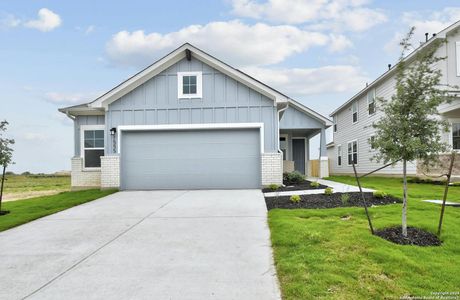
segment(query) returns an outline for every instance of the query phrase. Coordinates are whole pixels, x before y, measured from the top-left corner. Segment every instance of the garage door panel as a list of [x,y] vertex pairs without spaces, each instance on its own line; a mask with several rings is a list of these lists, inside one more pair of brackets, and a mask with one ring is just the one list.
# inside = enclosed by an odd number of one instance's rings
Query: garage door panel
[[260,188],[260,143],[259,130],[252,129],[226,130],[176,131],[152,131],[126,132],[122,133],[121,170],[122,189],[179,189],[222,188]]

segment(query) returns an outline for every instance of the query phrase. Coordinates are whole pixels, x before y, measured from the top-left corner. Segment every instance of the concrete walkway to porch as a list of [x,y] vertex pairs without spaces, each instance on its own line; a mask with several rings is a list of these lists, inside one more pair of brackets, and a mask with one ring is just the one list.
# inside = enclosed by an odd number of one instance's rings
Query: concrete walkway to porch
[[[306,179],[313,182],[316,181],[321,184],[333,188],[333,192],[336,193],[340,192],[341,193],[355,192],[359,192],[358,186],[355,186],[337,182],[313,177],[309,177]],[[323,189],[314,189],[310,190],[286,191],[274,192],[264,193],[264,197],[270,197],[285,196],[298,195],[319,194],[323,194],[325,190]],[[366,188],[362,188],[363,192],[373,192],[376,190]]]

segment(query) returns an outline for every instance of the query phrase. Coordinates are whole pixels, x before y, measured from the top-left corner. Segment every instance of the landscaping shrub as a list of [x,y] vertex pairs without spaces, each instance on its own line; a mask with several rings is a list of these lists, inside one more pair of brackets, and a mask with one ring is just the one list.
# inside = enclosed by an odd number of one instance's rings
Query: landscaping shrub
[[305,176],[300,173],[301,172],[295,171],[294,172],[286,173],[283,174],[283,180],[285,180],[287,184],[297,184],[301,183],[305,180]]
[[343,193],[341,196],[341,200],[343,205],[348,205],[350,198],[350,194],[347,193]]
[[290,197],[290,201],[294,203],[299,203],[301,201],[301,197],[298,195],[293,195]]
[[374,197],[377,198],[381,199],[386,197],[387,195],[388,194],[382,191],[374,191],[373,194]]
[[319,188],[320,186],[321,185],[317,182],[312,182],[311,181],[310,186],[314,188]]
[[270,189],[273,191],[279,190],[278,189],[280,186],[276,184],[271,184],[267,187]]
[[327,187],[324,192],[325,195],[332,195],[333,193],[333,189],[331,187]]

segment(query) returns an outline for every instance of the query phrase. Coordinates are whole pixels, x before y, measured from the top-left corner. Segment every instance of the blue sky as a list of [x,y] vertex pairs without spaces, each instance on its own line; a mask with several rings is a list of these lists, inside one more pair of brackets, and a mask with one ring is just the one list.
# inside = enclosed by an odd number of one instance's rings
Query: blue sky
[[86,102],[114,86],[169,51],[187,41],[260,79],[321,113],[326,115],[387,69],[387,63],[394,63],[399,55],[398,40],[412,25],[417,27],[414,43],[424,40],[424,32],[433,33],[460,19],[460,6],[458,1],[432,1],[425,0],[399,1],[341,0],[264,0],[162,1],[13,1],[3,0],[0,5],[0,87],[2,94],[0,101],[0,119],[7,119],[10,123],[9,136],[16,139],[13,171],[51,172],[70,169],[70,158],[73,153],[73,133],[71,121],[57,111],[58,107]]

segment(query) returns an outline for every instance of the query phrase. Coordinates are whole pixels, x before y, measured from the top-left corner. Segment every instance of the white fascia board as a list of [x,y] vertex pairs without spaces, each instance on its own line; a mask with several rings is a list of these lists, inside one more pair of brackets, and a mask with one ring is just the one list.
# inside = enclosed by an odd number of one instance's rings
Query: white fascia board
[[121,125],[117,127],[117,150],[118,154],[121,154],[121,144],[122,132],[127,131],[163,131],[186,130],[207,130],[230,129],[250,129],[254,128],[259,129],[260,139],[260,149],[261,153],[264,153],[264,123],[205,123],[203,124],[176,124],[154,125]]

